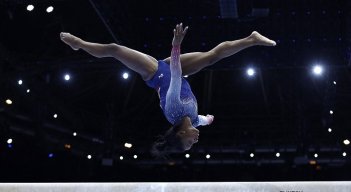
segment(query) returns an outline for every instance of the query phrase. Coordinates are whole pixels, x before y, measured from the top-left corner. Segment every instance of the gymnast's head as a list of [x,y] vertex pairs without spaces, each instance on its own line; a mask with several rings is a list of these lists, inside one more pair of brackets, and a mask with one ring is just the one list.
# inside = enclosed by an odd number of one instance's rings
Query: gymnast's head
[[153,145],[151,153],[156,157],[161,158],[159,157],[164,157],[170,153],[175,152],[182,152],[190,149],[194,145],[193,144],[198,142],[199,134],[199,130],[193,127],[191,123],[190,118],[186,117],[184,117],[179,124],[173,126],[169,129],[167,130],[165,134],[158,139]]

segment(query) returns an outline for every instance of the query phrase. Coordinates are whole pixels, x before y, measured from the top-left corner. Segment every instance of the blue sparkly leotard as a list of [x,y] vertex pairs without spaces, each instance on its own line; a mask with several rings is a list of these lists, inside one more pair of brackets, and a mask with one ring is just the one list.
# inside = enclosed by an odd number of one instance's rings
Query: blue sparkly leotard
[[191,90],[190,86],[186,79],[182,77],[182,71],[180,61],[180,47],[172,47],[170,66],[165,61],[161,60],[158,63],[158,69],[152,79],[146,81],[147,85],[155,89],[159,93],[160,101],[160,105],[167,120],[173,125],[179,124],[183,117],[189,117],[191,120],[193,126],[196,127],[200,125],[207,125],[206,117],[198,114],[197,101],[194,95]]

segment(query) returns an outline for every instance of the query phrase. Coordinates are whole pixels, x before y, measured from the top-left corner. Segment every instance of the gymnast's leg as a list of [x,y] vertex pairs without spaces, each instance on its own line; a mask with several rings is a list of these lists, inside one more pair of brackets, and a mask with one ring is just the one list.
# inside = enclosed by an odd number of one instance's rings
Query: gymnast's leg
[[[190,75],[196,73],[202,69],[213,64],[222,59],[230,56],[244,49],[248,48],[252,46],[260,45],[265,46],[275,46],[276,44],[275,42],[265,37],[258,33],[259,32],[253,31],[251,35],[245,38],[237,40],[231,41],[226,41],[221,43],[209,51],[207,52],[194,52],[190,53],[182,54],[180,58],[181,60],[183,75]],[[168,63],[170,58],[164,59]]]
[[112,57],[120,61],[126,66],[136,72],[140,74],[145,81],[151,79],[157,70],[158,63],[156,59],[150,56],[135,50],[129,48],[124,46],[118,45],[114,43],[108,44],[101,44],[88,42],[68,33],[60,33],[61,40],[65,43],[69,45],[72,49],[77,50],[81,49],[96,57],[100,58],[105,57]]

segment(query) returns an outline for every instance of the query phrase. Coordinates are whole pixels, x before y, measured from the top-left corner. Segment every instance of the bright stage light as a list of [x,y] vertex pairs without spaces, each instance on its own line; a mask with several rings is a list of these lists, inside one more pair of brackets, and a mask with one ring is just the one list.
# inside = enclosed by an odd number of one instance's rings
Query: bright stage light
[[70,75],[69,74],[65,74],[64,78],[66,81],[70,80]]
[[120,156],[120,160],[123,160],[125,158],[122,156]]
[[331,110],[328,112],[332,115],[334,113],[333,110]]
[[87,158],[90,159],[93,157],[91,155],[87,155]]
[[124,146],[127,148],[131,148],[132,146],[133,145],[129,143],[125,143]]
[[330,128],[328,128],[328,132],[332,132],[332,129]]
[[136,159],[139,157],[136,155],[133,156],[135,160]]
[[30,89],[27,89],[27,93],[31,92],[30,91]]
[[318,163],[314,160],[310,160],[309,163],[311,165],[316,165]]
[[187,159],[191,157],[190,156],[189,154],[185,154],[185,156]]
[[54,10],[53,6],[49,6],[46,10],[49,14],[50,13]]
[[59,116],[56,114],[54,114],[53,117],[56,118]]
[[254,153],[251,153],[250,156],[252,159],[254,157]]
[[333,84],[336,85],[336,81],[333,81]]
[[22,80],[18,80],[18,84],[21,85],[23,84],[23,81]]
[[12,144],[13,141],[10,137],[7,141],[8,144]]
[[73,132],[73,136],[77,136],[77,133],[75,132]]
[[321,75],[323,72],[323,67],[319,65],[315,65],[313,68],[313,73],[316,75]]
[[206,159],[210,159],[211,156],[208,154],[206,155]]
[[12,100],[8,99],[6,100],[6,104],[11,105],[13,103]]
[[34,6],[32,5],[28,5],[27,8],[28,11],[32,11],[34,8]]
[[129,78],[129,74],[125,72],[126,73],[122,73],[124,74],[122,75],[124,79],[128,79]]
[[66,144],[63,146],[67,149],[71,149],[71,145],[70,144]]
[[342,155],[344,156],[342,157],[344,157],[348,156],[347,155],[346,151],[345,153],[344,151]]
[[276,153],[276,157],[280,157],[280,153]]
[[255,70],[253,68],[249,68],[247,71],[247,75],[249,76],[253,76],[255,74]]
[[318,156],[317,152],[316,154],[315,152],[314,157],[317,158]]
[[347,139],[346,139],[342,142],[346,145],[349,145],[350,143],[351,142]]

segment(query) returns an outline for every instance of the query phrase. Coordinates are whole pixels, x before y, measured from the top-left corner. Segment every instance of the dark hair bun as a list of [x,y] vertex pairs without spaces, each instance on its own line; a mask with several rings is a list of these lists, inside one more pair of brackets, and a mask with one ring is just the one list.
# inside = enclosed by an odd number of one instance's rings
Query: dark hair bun
[[151,153],[154,157],[159,158],[166,158],[168,157],[166,156],[172,152],[183,152],[184,150],[183,145],[180,138],[177,135],[178,130],[179,132],[179,126],[174,126],[176,127],[172,127],[168,130],[166,132],[163,136],[159,136],[157,140],[153,145],[151,151]]
[[167,143],[164,139],[162,140],[159,139],[159,140],[154,143],[151,150],[151,153],[154,157],[159,158],[163,158],[168,154],[167,149]]

